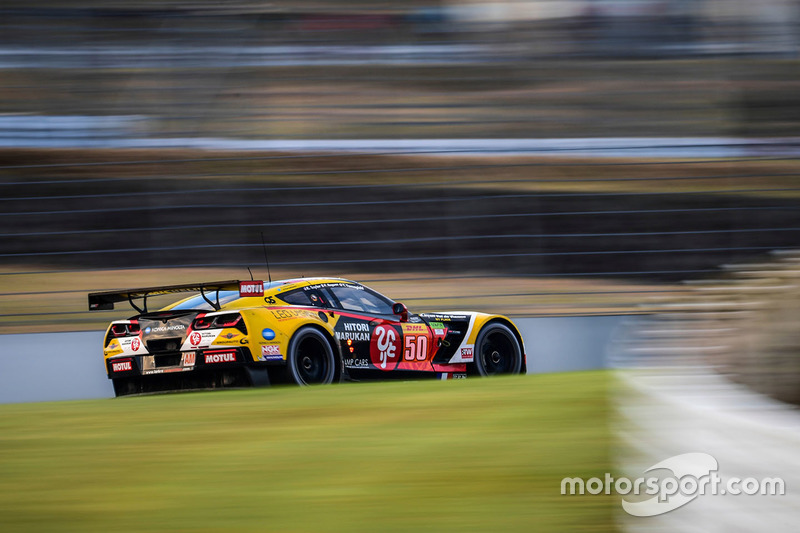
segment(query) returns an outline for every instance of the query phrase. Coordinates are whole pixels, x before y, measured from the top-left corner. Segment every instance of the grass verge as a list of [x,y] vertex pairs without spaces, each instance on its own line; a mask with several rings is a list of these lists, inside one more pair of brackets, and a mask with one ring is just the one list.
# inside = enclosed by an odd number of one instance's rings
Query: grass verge
[[565,476],[597,477],[610,470],[607,390],[612,378],[607,372],[588,372],[455,382],[398,382],[348,385],[310,389],[279,388],[169,395],[94,401],[0,405],[0,520],[4,531],[220,531],[224,530],[327,531],[613,531],[611,496],[560,496],[560,480]]

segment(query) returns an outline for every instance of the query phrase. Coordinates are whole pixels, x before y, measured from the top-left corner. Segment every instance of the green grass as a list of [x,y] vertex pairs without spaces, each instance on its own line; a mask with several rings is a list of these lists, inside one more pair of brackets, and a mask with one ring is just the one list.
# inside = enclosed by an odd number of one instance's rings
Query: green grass
[[278,388],[153,396],[110,400],[10,405],[0,406],[0,527],[4,531],[315,531],[610,531],[614,503],[609,496],[560,496],[560,480],[566,476],[594,477],[610,469],[607,390],[613,378],[603,371],[453,382],[399,382],[344,385],[312,389]]

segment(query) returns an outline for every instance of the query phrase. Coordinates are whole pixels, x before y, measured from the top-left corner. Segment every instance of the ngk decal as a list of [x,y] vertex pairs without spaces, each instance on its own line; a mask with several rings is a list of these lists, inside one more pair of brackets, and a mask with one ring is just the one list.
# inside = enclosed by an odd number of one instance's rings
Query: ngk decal
[[112,362],[112,371],[115,372],[129,371],[132,370],[132,360],[126,360],[124,361],[116,362]]
[[138,351],[141,345],[141,341],[138,337],[134,337],[131,342],[131,350],[134,351]]
[[240,297],[244,297],[263,296],[264,292],[263,281],[257,280],[259,281],[240,281],[239,292]]
[[261,355],[260,360],[265,361],[272,361],[283,360],[283,356],[280,350],[280,345],[261,345]]
[[266,356],[273,355],[280,355],[280,345],[262,345],[261,348],[262,355]]
[[373,365],[382,370],[387,371],[393,370],[396,367],[401,355],[400,335],[396,328],[389,325],[381,325],[376,327],[372,333],[370,344],[370,357]]
[[206,364],[213,363],[236,362],[236,356],[234,352],[224,352],[222,353],[208,353],[204,354],[205,362]]

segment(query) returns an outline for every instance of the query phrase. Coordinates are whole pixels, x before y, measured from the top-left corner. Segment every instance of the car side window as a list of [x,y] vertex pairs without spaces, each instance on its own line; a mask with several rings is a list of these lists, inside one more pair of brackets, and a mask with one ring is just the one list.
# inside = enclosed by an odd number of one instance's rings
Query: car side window
[[301,290],[297,290],[278,295],[278,298],[291,305],[312,305],[307,293],[306,293]]
[[338,301],[343,309],[347,310],[363,312],[374,314],[392,315],[392,303],[383,297],[362,287],[350,286],[340,286],[338,287],[330,287],[329,289]]
[[290,305],[299,305],[321,307],[327,307],[325,295],[316,290],[309,290],[298,289],[293,291],[278,295],[279,298]]

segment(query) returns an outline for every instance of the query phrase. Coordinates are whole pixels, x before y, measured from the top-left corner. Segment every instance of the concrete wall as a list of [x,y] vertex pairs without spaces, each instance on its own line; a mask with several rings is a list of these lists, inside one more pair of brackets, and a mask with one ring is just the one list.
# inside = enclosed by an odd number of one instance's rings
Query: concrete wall
[[[113,388],[106,376],[101,353],[103,331],[84,332],[0,335],[0,403],[66,400],[113,397]],[[538,373],[598,369],[607,367],[606,348],[614,332],[624,317],[604,316],[600,317],[569,317],[523,318],[515,320],[525,339],[529,373]]]

